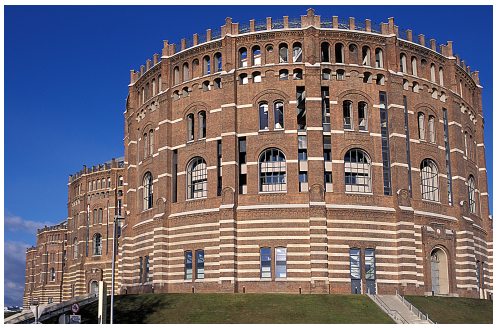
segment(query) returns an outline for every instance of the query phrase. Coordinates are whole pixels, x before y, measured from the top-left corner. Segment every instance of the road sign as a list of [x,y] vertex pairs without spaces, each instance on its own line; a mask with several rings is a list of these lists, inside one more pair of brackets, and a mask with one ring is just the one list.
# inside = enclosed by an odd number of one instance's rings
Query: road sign
[[74,303],[71,307],[72,312],[75,314],[79,312],[80,307],[79,307],[78,303]]
[[81,324],[81,315],[70,315],[70,319],[69,323],[72,324]]

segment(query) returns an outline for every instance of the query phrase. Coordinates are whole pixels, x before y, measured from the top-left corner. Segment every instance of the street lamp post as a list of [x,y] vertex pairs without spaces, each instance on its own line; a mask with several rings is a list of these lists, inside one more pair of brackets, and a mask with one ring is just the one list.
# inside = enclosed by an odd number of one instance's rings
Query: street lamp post
[[115,261],[117,241],[116,237],[117,233],[117,224],[119,221],[125,219],[117,214],[114,218],[113,233],[113,238],[112,259],[112,268],[111,289],[111,294],[110,315],[110,324],[113,324],[113,312],[114,298],[115,276]]

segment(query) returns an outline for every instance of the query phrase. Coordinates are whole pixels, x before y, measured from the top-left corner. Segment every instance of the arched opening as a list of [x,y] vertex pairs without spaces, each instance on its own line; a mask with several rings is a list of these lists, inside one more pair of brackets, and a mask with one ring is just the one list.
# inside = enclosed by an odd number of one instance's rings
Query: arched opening
[[90,288],[89,292],[92,294],[98,294],[98,282],[96,281],[91,281],[90,283],[89,290]]
[[449,288],[448,265],[448,258],[446,253],[440,248],[434,248],[431,253],[431,271],[432,293],[435,295],[445,295],[449,294]]

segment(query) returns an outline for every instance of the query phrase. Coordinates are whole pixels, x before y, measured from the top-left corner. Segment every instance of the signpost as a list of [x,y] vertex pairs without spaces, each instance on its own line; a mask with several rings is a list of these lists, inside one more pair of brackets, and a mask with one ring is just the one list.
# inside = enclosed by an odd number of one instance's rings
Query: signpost
[[72,324],[81,324],[81,315],[70,315],[70,318],[69,323]]

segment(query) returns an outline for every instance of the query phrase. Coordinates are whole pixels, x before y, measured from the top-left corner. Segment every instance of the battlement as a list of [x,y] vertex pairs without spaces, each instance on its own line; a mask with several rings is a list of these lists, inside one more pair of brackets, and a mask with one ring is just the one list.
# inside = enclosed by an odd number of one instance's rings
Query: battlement
[[83,165],[83,169],[78,172],[74,174],[69,176],[69,183],[71,183],[82,176],[82,175],[87,174],[103,171],[109,170],[112,168],[124,168],[124,157],[120,157],[118,158],[113,158],[109,161],[99,164],[88,167],[85,165]]
[[39,234],[45,232],[57,230],[63,230],[67,229],[67,221],[64,221],[60,223],[55,225],[50,226],[46,226],[40,229],[37,229],[37,234]]
[[[365,19],[363,22],[357,21],[354,17],[342,18],[335,16],[322,18],[320,15],[315,15],[315,10],[311,8],[307,10],[307,14],[296,18],[289,18],[289,16],[284,16],[278,20],[268,16],[265,20],[258,20],[252,19],[247,23],[242,24],[232,22],[232,18],[228,17],[225,20],[225,25],[215,29],[207,29],[205,34],[199,34],[195,33],[191,38],[182,38],[179,43],[179,49],[175,43],[171,43],[167,40],[163,41],[162,58],[166,58],[174,55],[184,50],[212,41],[222,39],[228,35],[236,35],[274,30],[301,29],[312,27],[319,29],[329,29],[346,30],[371,33],[388,36],[395,36],[400,39],[414,43],[438,53],[449,58],[456,58],[456,63],[460,67],[474,80],[476,84],[479,84],[478,71],[472,72],[470,66],[466,66],[464,61],[460,59],[457,55],[453,56],[453,42],[448,40],[446,44],[437,45],[437,41],[433,38],[429,39],[429,44],[426,43],[426,38],[424,34],[419,34],[415,40],[411,29],[402,29],[394,23],[394,17],[388,18],[388,22],[374,23],[369,19]],[[155,53],[152,60],[147,58],[145,65],[141,65],[138,71],[130,70],[130,83],[133,84],[159,62],[159,55]]]

